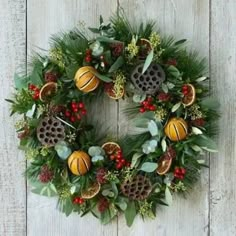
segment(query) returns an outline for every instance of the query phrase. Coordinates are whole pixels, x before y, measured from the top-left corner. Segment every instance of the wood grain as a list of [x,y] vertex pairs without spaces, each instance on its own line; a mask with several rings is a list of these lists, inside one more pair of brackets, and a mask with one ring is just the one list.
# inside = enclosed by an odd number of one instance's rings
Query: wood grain
[[4,101],[5,98],[10,97],[13,90],[13,79],[14,73],[22,62],[25,61],[25,39],[25,0],[20,0],[16,2],[7,0],[0,0],[0,56],[0,93],[1,109],[0,122],[1,126],[0,139],[1,144],[0,153],[0,235],[15,236],[21,236],[25,234],[26,228],[26,194],[25,190],[26,188],[24,179],[22,176],[25,166],[22,156],[17,148],[18,141],[14,129],[14,119],[9,119],[10,110],[9,108],[9,104]]
[[218,140],[219,151],[216,155],[212,155],[211,161],[210,178],[210,236],[230,236],[236,234],[236,199],[235,182],[236,174],[235,170],[236,164],[236,127],[236,92],[236,82],[235,78],[236,72],[236,31],[236,2],[233,0],[223,1],[216,0],[212,1],[211,14],[211,68],[212,86],[214,93],[219,99],[220,105],[221,118],[219,122],[219,126],[220,132]]
[[[124,0],[119,2],[127,12],[129,19],[132,19],[132,22],[137,24],[148,19],[154,19],[157,23],[157,28],[164,34],[168,35],[172,34],[179,39],[185,38],[189,40],[189,44],[188,47],[198,50],[202,56],[208,58],[209,32],[209,2],[204,0],[196,1],[195,0],[185,1],[174,0],[168,1],[164,0],[158,1],[153,0],[145,1],[138,1],[132,0],[126,1]],[[196,185],[187,199],[182,199],[175,197],[173,205],[170,207],[163,207],[157,210],[157,218],[154,220],[146,220],[144,223],[142,219],[136,219],[133,226],[129,229],[125,224],[124,217],[119,219],[118,226],[118,231],[119,235],[146,235],[150,236],[159,235],[167,236],[172,235],[180,235],[184,236],[193,235],[200,236],[208,235],[208,181],[208,170],[203,170],[201,181]],[[127,122],[125,117],[121,116],[119,119],[121,129],[123,134],[130,130],[130,124]],[[124,127],[126,124],[126,130]]]
[[[50,2],[46,0],[39,1],[35,0],[28,1],[28,29],[27,33],[28,37],[28,47],[29,55],[33,50],[37,49],[35,46],[46,49],[48,48],[48,42],[50,35],[62,31],[68,30],[86,23],[86,27],[98,25],[99,15],[102,14],[106,20],[116,8],[116,2],[111,3],[109,0],[94,1],[79,1],[73,0],[69,1],[61,0],[51,0]],[[28,235],[31,236],[46,236],[53,235],[51,236],[92,235],[107,235],[111,236],[117,234],[116,220],[108,226],[102,226],[98,220],[91,215],[81,218],[75,214],[67,217],[56,209],[56,199],[50,199],[38,196],[33,194],[28,191],[27,227]],[[109,126],[109,131],[116,135],[117,129],[116,121],[117,119],[117,105],[114,101],[104,98],[99,104],[95,104],[93,110],[97,115],[94,117],[99,120],[97,125],[99,130],[106,130]]]

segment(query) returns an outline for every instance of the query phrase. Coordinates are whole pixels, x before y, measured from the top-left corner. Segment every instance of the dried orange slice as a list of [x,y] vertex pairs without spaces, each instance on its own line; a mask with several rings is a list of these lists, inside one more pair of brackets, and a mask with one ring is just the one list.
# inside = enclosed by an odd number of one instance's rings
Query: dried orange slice
[[144,38],[141,38],[139,42],[138,41],[139,51],[139,57],[142,59],[146,58],[149,53],[152,49],[152,46],[150,41]]
[[182,102],[185,106],[189,106],[193,104],[196,98],[196,92],[194,86],[190,84],[188,84],[186,85],[188,89],[188,93],[185,95],[184,96],[182,100]]
[[91,184],[86,190],[82,191],[81,196],[83,199],[90,199],[94,197],[99,193],[101,186],[98,182],[96,182],[92,184]]
[[119,91],[116,92],[114,88],[114,83],[107,83],[105,86],[105,93],[112,99],[116,100],[122,98],[124,95],[124,88],[120,88]]
[[53,82],[49,82],[45,84],[40,90],[39,97],[42,102],[46,102],[47,101],[54,95],[55,95],[55,94],[57,90],[57,83]]
[[164,155],[159,159],[158,164],[157,171],[156,169],[157,174],[162,175],[166,174],[169,170],[171,166],[172,162],[172,158],[170,158],[165,155]]
[[107,155],[111,155],[114,154],[120,150],[120,147],[117,143],[113,142],[106,142],[108,143],[104,143],[102,146],[102,147]]

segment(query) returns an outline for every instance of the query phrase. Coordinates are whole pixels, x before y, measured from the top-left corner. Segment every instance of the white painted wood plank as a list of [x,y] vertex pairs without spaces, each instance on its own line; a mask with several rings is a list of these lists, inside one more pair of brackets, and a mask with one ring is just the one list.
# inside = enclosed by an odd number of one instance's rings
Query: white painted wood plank
[[[209,2],[205,0],[191,0],[187,1],[181,0],[163,0],[157,1],[153,0],[143,1],[128,0],[130,1],[121,0],[120,3],[122,7],[126,10],[128,16],[132,21],[132,23],[140,23],[141,20],[154,19],[157,23],[157,27],[160,28],[161,32],[168,35],[172,34],[180,39],[185,38],[189,39],[189,48],[192,47],[200,52],[202,56],[208,57],[209,31]],[[208,170],[204,170],[202,173],[202,178],[192,191],[187,200],[183,199],[175,198],[172,207],[162,207],[157,213],[157,218],[154,220],[147,220],[144,222],[140,219],[136,219],[133,226],[130,228],[126,227],[124,218],[120,218],[118,222],[118,234],[134,236],[142,235],[155,236],[153,235],[172,236],[187,236],[191,235],[200,236],[208,235]],[[120,123],[120,133],[124,134],[131,130],[124,116],[119,117]],[[125,105],[121,104],[121,108]]]
[[[99,15],[102,14],[105,19],[116,9],[116,2],[107,0],[96,1],[56,0],[46,1],[48,0],[30,0],[28,3],[28,32],[29,50],[31,51],[36,45],[42,48],[48,48],[48,40],[50,35],[59,31],[69,29],[79,25],[80,21],[85,21],[87,26],[96,26],[98,23]],[[99,221],[90,215],[82,218],[74,214],[66,218],[66,216],[56,210],[56,200],[42,197],[33,194],[28,191],[28,225],[27,231],[29,236],[46,236],[53,235],[51,236],[92,235],[108,235],[110,236],[117,235],[117,229],[116,220],[111,224],[107,226],[102,226]],[[106,99],[95,110],[100,121],[100,127],[104,126],[109,127],[116,133],[116,123],[111,123],[117,120],[117,105],[114,106],[113,102]]]
[[235,170],[236,164],[236,127],[236,92],[236,82],[235,78],[236,72],[236,15],[236,3],[234,0],[222,1],[216,0],[211,2],[211,69],[212,85],[214,93],[218,98],[221,105],[220,107],[221,117],[219,124],[219,129],[220,131],[218,140],[219,152],[211,157],[210,181],[210,236],[229,236],[236,235],[236,195],[235,182],[236,174]]
[[25,162],[17,147],[18,142],[14,128],[14,119],[9,119],[10,111],[9,104],[4,101],[5,98],[10,98],[13,91],[13,78],[15,70],[25,61],[25,37],[26,33],[25,22],[25,1],[23,0],[16,1],[4,0],[0,0],[0,72],[0,99],[1,103],[0,118],[0,141],[1,145],[0,152],[0,235],[15,236],[20,236],[25,235],[26,217],[26,205],[25,182],[22,174],[25,169]]

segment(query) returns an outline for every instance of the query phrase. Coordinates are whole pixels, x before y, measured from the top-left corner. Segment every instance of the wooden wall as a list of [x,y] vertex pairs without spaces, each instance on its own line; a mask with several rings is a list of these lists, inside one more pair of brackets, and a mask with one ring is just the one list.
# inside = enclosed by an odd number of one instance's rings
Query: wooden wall
[[[0,235],[7,236],[67,236],[82,235],[127,236],[157,236],[230,236],[236,235],[236,188],[234,183],[236,176],[236,118],[236,14],[236,0],[105,0],[26,0],[0,0],[0,99],[1,103],[0,122],[1,127],[0,138],[1,143],[0,156]],[[190,39],[188,47],[196,49],[208,59],[212,80],[211,85],[212,91],[218,98],[221,104],[220,110],[222,114],[220,122],[220,134],[218,139],[219,151],[209,159],[210,168],[203,171],[201,180],[194,188],[187,200],[176,198],[172,207],[161,208],[156,219],[144,222],[140,219],[136,219],[132,228],[127,228],[123,217],[114,220],[112,224],[102,227],[97,220],[91,216],[83,218],[73,215],[67,218],[56,210],[56,200],[41,197],[30,192],[22,175],[25,167],[25,163],[22,155],[17,149],[17,141],[14,130],[14,120],[8,118],[9,114],[8,104],[4,102],[4,98],[9,97],[13,89],[13,77],[14,73],[20,65],[27,66],[23,63],[38,47],[47,49],[49,36],[59,31],[70,29],[85,22],[87,26],[97,26],[100,13],[106,20],[115,11],[118,5],[123,7],[131,21],[137,23],[142,20],[155,19],[161,31],[165,34],[172,34],[177,37]],[[120,135],[129,130],[129,126],[120,112],[124,104],[111,101],[103,101],[100,107],[95,109],[98,114],[102,110],[101,117],[113,133]]]

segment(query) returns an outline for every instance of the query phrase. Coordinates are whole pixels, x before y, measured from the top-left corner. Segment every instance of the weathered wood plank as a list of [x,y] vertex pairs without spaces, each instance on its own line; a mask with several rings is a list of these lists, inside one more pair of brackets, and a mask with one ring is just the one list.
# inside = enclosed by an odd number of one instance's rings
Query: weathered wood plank
[[[35,49],[34,45],[43,48],[48,48],[48,39],[50,35],[59,31],[69,29],[79,25],[81,21],[86,22],[86,26],[96,26],[98,23],[99,15],[102,14],[105,19],[116,9],[116,2],[111,3],[109,0],[93,1],[79,1],[73,0],[69,1],[63,0],[53,0],[49,1],[45,0],[40,1],[34,0],[28,1],[28,46],[29,50]],[[116,220],[108,226],[102,226],[99,221],[90,215],[82,218],[75,214],[67,218],[56,210],[56,200],[38,196],[28,192],[28,236],[39,236],[43,235],[47,236],[51,235],[55,236],[88,235],[117,235]],[[116,134],[117,106],[112,103],[114,101],[105,100],[96,107],[94,108],[96,116],[99,120],[98,127],[104,129],[110,126],[110,130]]]
[[24,178],[21,176],[25,169],[25,163],[21,154],[17,149],[17,145],[18,141],[14,129],[14,120],[9,118],[9,105],[3,100],[10,97],[13,90],[13,78],[15,70],[25,61],[25,42],[26,38],[25,17],[25,1],[23,0],[16,1],[4,0],[0,0],[0,56],[0,99],[1,103],[0,120],[1,127],[0,140],[1,144],[0,153],[0,220],[0,235],[15,236],[20,236],[25,235],[26,227],[26,197],[25,190],[26,188]]
[[[141,20],[153,19],[158,23],[156,27],[160,28],[161,32],[168,35],[172,34],[180,39],[185,38],[189,39],[189,48],[197,49],[202,55],[208,58],[209,30],[209,2],[204,0],[195,1],[195,0],[186,1],[172,0],[167,1],[165,0],[157,1],[153,0],[147,1],[136,1],[132,0],[128,1],[123,0],[119,2],[125,10],[129,18],[132,19],[132,23],[140,23]],[[133,226],[130,229],[125,226],[124,218],[120,218],[118,222],[118,235],[146,235],[150,236],[159,235],[167,236],[172,235],[181,235],[185,236],[194,235],[208,235],[208,170],[204,170],[202,179],[195,187],[187,200],[183,199],[175,198],[174,204],[170,208],[163,207],[157,211],[157,220],[148,220],[144,222],[140,219],[136,219]],[[119,117],[121,134],[125,134],[130,130],[130,126],[127,122],[125,117],[121,116]],[[122,103],[120,107],[124,107]]]
[[236,152],[236,141],[235,137],[236,131],[236,119],[235,121],[236,113],[236,83],[235,79],[236,69],[235,65],[236,63],[236,2],[233,0],[224,1],[224,2],[217,0],[211,2],[211,30],[210,34],[211,40],[211,52],[210,56],[211,68],[212,86],[214,94],[219,98],[220,106],[221,118],[219,122],[219,136],[218,140],[219,152],[211,157],[210,181],[210,236],[218,236],[222,235],[227,236],[231,236],[236,234],[236,206],[235,183],[236,174],[235,169],[236,164],[235,160]]

